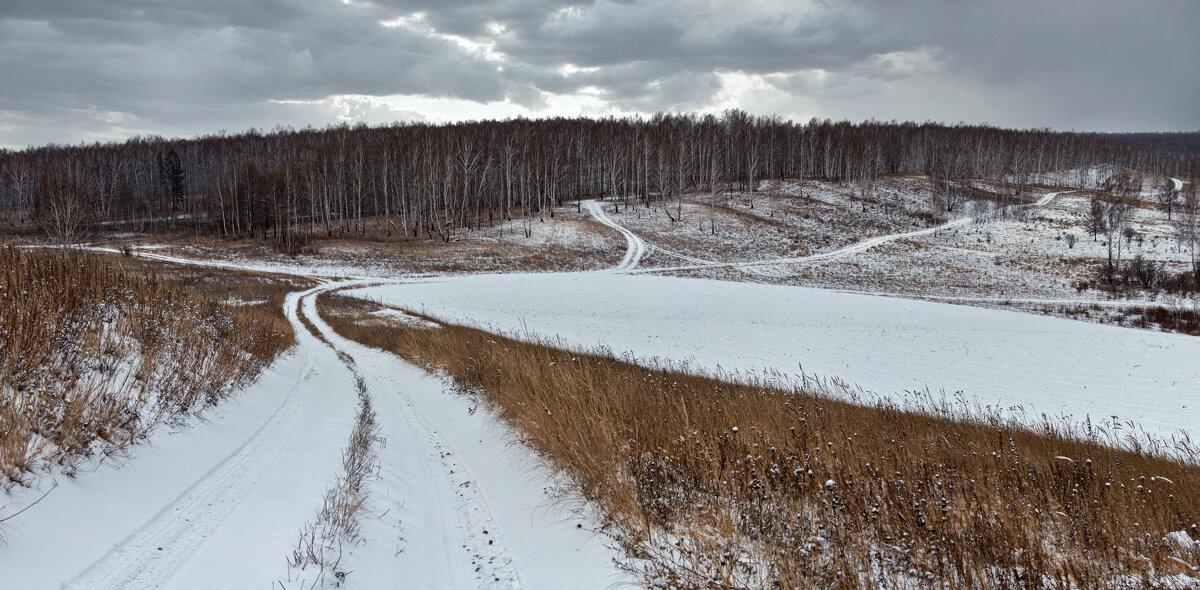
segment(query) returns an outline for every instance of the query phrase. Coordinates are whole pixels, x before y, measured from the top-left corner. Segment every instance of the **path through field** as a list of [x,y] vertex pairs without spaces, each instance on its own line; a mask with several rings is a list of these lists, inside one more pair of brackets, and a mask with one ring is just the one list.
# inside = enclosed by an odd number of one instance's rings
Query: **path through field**
[[[380,472],[370,480],[361,540],[345,545],[336,571],[346,573],[344,588],[604,588],[630,581],[613,562],[621,557],[589,520],[555,502],[560,487],[538,458],[471,398],[448,390],[444,381],[389,354],[342,339],[317,314],[318,296],[333,290],[525,338],[560,338],[560,344],[582,348],[600,345],[638,357],[687,362],[689,369],[775,375],[787,379],[801,373],[839,378],[888,398],[914,391],[942,392],[970,403],[1099,422],[1132,420],[1154,435],[1200,434],[1200,339],[1018,313],[846,292],[648,275],[641,273],[731,266],[751,272],[772,265],[818,263],[973,222],[968,217],[923,230],[881,236],[832,251],[798,258],[742,263],[697,262],[695,266],[647,269],[638,266],[653,245],[613,220],[598,201],[583,203],[596,220],[619,231],[627,241],[623,259],[611,272],[476,275],[428,278],[369,277],[328,282],[288,297],[285,311],[297,335],[297,347],[241,394],[177,433],[161,429],[119,466],[112,460],[74,478],[63,477],[44,500],[4,524],[8,544],[0,548],[0,574],[5,588],[296,588],[313,584],[316,573],[287,566],[303,527],[315,517],[327,489],[336,483],[357,411],[359,382],[377,413],[381,439],[376,445]],[[137,255],[165,262],[304,274],[304,269],[177,258],[139,250]],[[21,490],[2,501],[6,515],[32,503],[45,489]],[[1045,206],[1059,193],[1050,193],[1031,206]]]
[[[1063,416],[1075,423],[1133,422],[1156,437],[1200,433],[1200,341],[1195,337],[1108,326],[1024,313],[867,294],[794,287],[646,275],[663,269],[635,269],[622,262],[623,273],[579,273],[480,275],[394,283],[352,291],[353,295],[524,338],[547,338],[580,348],[599,346],[641,357],[687,361],[692,369],[832,377],[892,399],[924,391],[981,406],[1016,410],[1029,418]],[[775,264],[825,260],[857,253],[890,241],[924,235],[972,222],[968,217],[932,228],[877,237],[837,250],[801,258],[725,265],[751,268]],[[622,227],[628,243],[626,258],[651,246]],[[1088,304],[1080,301],[1027,300],[1037,304]],[[1060,193],[1049,193],[1030,206],[1046,206]],[[1121,302],[1112,307],[1162,304]],[[589,203],[589,211],[601,210],[598,203]],[[616,223],[606,215],[601,221],[609,226]]]
[[[316,515],[327,487],[334,485],[356,416],[356,380],[361,377],[373,401],[383,440],[378,445],[379,475],[371,480],[361,541],[346,545],[337,571],[348,572],[344,587],[358,588],[510,588],[603,588],[625,580],[612,562],[616,554],[590,522],[555,504],[550,496],[556,482],[531,451],[513,442],[510,433],[467,397],[450,392],[439,379],[386,353],[339,338],[316,314],[316,296],[329,290],[365,282],[330,283],[288,297],[286,306],[298,340],[294,354],[274,364],[256,384],[205,417],[207,421],[174,433],[158,432],[119,468],[110,462],[73,479],[63,478],[44,500],[5,524],[9,543],[0,550],[0,570],[5,588],[230,588],[307,587],[316,581],[317,570],[289,568],[284,561],[296,549],[302,527]],[[10,497],[6,511],[41,495],[36,489]],[[298,319],[301,311],[321,334],[318,340]],[[329,587],[337,582],[331,570],[324,580]]]
[[[854,254],[861,253],[890,242],[921,237],[971,224],[975,220],[970,217],[963,217],[932,227],[919,230],[889,234],[871,238],[833,250],[804,256],[747,262],[727,262],[723,263],[707,262],[694,265],[635,269],[631,267],[618,266],[616,270],[650,273],[673,272],[727,268],[750,271],[772,266],[826,262],[843,258]],[[648,247],[643,240],[617,224],[605,215],[601,222],[616,228],[626,234],[627,240],[636,240],[641,244],[640,248],[644,250]],[[1063,192],[1052,192],[1045,195],[1034,204],[1025,206],[1041,207],[1047,205]],[[598,204],[594,208],[589,204],[589,211],[602,211]]]
[[625,238],[627,242],[627,250],[623,259],[612,269],[616,271],[626,271],[635,269],[646,252],[646,244],[640,237],[612,220],[603,209],[602,205],[594,200],[586,200],[584,205],[592,216],[599,222],[620,232]]

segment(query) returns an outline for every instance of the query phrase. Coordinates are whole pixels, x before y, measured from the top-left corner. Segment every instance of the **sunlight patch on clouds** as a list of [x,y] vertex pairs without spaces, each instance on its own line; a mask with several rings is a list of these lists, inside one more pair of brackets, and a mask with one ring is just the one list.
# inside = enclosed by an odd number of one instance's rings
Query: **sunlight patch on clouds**
[[[425,35],[430,38],[448,41],[460,47],[470,55],[475,56],[490,62],[501,64],[505,62],[507,58],[503,53],[496,50],[496,41],[491,39],[474,39],[462,36],[440,32],[429,23],[425,13],[417,12],[412,14],[378,22],[386,28],[400,28]],[[503,26],[496,23],[489,23],[489,29],[503,31]]]
[[896,51],[875,55],[855,65],[852,70],[858,74],[868,77],[891,79],[925,76],[935,74],[941,70],[942,64],[935,49],[928,47],[922,47],[915,50],[907,51]]
[[743,109],[751,113],[766,114],[776,114],[785,119],[804,121],[811,117],[817,110],[817,102],[810,97],[790,92],[782,88],[773,81],[774,75],[747,74],[741,71],[717,72],[722,86],[715,96],[712,105],[701,112],[719,113],[727,109]]
[[537,108],[531,108],[517,104],[509,100],[484,103],[466,100],[426,97],[415,95],[400,95],[376,98],[377,100],[390,106],[393,110],[416,113],[428,121],[437,123],[467,120],[554,117],[597,116],[637,114],[619,109],[594,94],[566,94],[560,95],[545,93]]
[[580,73],[595,73],[600,71],[602,67],[596,66],[590,66],[582,67],[572,63],[566,63],[559,67],[559,73],[564,76],[569,76]]
[[272,99],[267,102],[273,104],[299,106],[303,110],[318,115],[318,119],[340,123],[356,123],[383,124],[399,121],[420,121],[426,119],[420,112],[399,108],[378,97],[359,94],[332,95],[318,99]]

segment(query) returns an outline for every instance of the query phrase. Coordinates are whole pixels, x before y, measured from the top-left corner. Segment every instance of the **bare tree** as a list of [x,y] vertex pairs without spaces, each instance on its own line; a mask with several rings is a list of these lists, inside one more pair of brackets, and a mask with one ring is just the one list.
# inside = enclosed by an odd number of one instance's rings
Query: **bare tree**
[[[879,174],[928,174],[940,193],[939,205],[953,212],[966,197],[971,179],[991,178],[1022,192],[1022,185],[1048,171],[1080,170],[1080,182],[1094,183],[1089,172],[1100,164],[1139,168],[1162,176],[1195,174],[1200,156],[1160,157],[1101,136],[1033,130],[1014,131],[982,126],[813,120],[801,123],[729,110],[721,116],[663,115],[647,120],[639,118],[513,120],[472,122],[443,125],[407,124],[373,128],[364,126],[212,135],[179,142],[144,136],[120,143],[0,150],[0,216],[21,221],[55,209],[50,191],[40,191],[37,180],[45,175],[67,181],[85,194],[94,219],[137,231],[179,231],[172,218],[188,218],[187,230],[224,237],[279,238],[282,249],[291,250],[317,234],[366,236],[368,226],[390,236],[398,218],[404,239],[449,239],[460,228],[477,229],[497,212],[506,221],[519,214],[529,236],[532,220],[552,217],[565,200],[601,196],[619,197],[625,207],[669,199],[671,217],[680,218],[684,193],[703,189],[716,207],[719,192],[745,191],[755,208],[759,180],[799,179],[802,191],[809,180],[855,184],[864,192],[871,191]],[[1159,201],[1175,219],[1179,198],[1172,202]],[[1108,227],[1097,222],[1093,227],[1094,239]],[[715,216],[710,210],[709,229],[715,233]],[[1101,202],[1097,220],[1108,214]]]
[[1197,184],[1194,180],[1186,186],[1180,206],[1180,213],[1175,222],[1177,237],[1180,242],[1189,253],[1194,281],[1196,288],[1200,289],[1200,193],[1197,189]]
[[48,176],[43,179],[38,220],[50,238],[61,245],[74,245],[81,236],[84,227],[91,215],[91,208],[87,202],[85,193],[79,186],[63,178],[52,178]]
[[1093,236],[1094,241],[1098,241],[1098,234],[1106,232],[1107,228],[1104,201],[1098,196],[1093,196],[1090,200],[1090,204],[1088,213],[1089,229]]
[[1172,214],[1175,206],[1179,199],[1179,194],[1169,179],[1166,184],[1155,192],[1155,199],[1160,208],[1167,214],[1169,223],[1172,219]]

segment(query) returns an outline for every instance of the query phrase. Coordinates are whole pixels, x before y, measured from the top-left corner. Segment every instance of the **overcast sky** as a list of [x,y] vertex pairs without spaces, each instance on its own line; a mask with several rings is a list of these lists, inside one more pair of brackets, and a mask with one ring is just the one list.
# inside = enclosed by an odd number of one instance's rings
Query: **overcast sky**
[[178,136],[347,122],[434,121],[552,115],[594,115],[721,110],[732,107],[799,120],[810,118],[961,121],[1005,126],[1107,131],[1200,130],[1200,4],[1197,0],[815,1],[615,1],[525,0],[0,0],[0,147],[120,139],[139,134]]

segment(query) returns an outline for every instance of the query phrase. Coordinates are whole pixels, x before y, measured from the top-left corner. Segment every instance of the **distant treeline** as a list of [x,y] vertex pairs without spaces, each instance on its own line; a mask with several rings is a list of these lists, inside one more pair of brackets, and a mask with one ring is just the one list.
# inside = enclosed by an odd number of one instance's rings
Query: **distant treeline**
[[294,250],[312,235],[393,235],[448,240],[454,232],[514,218],[530,223],[572,198],[614,196],[645,201],[674,198],[688,191],[754,190],[765,179],[812,179],[857,183],[869,191],[880,174],[925,173],[951,191],[956,179],[994,179],[1012,183],[1014,194],[1039,173],[1105,163],[1173,176],[1196,176],[1197,158],[1101,135],[930,123],[790,121],[732,110],[720,115],[656,115],[651,118],[507,120],[436,125],[399,123],[381,127],[361,126],[213,135],[182,141],[140,136],[121,143],[43,147],[0,152],[0,217],[17,224],[34,223],[56,237],[68,239],[82,228],[147,232],[181,231],[224,237],[276,238],[285,250]]
[[1200,157],[1200,132],[1161,132],[1159,133],[1127,133],[1107,134],[1103,136],[1119,143],[1124,144],[1138,149],[1177,158],[1183,161]]

